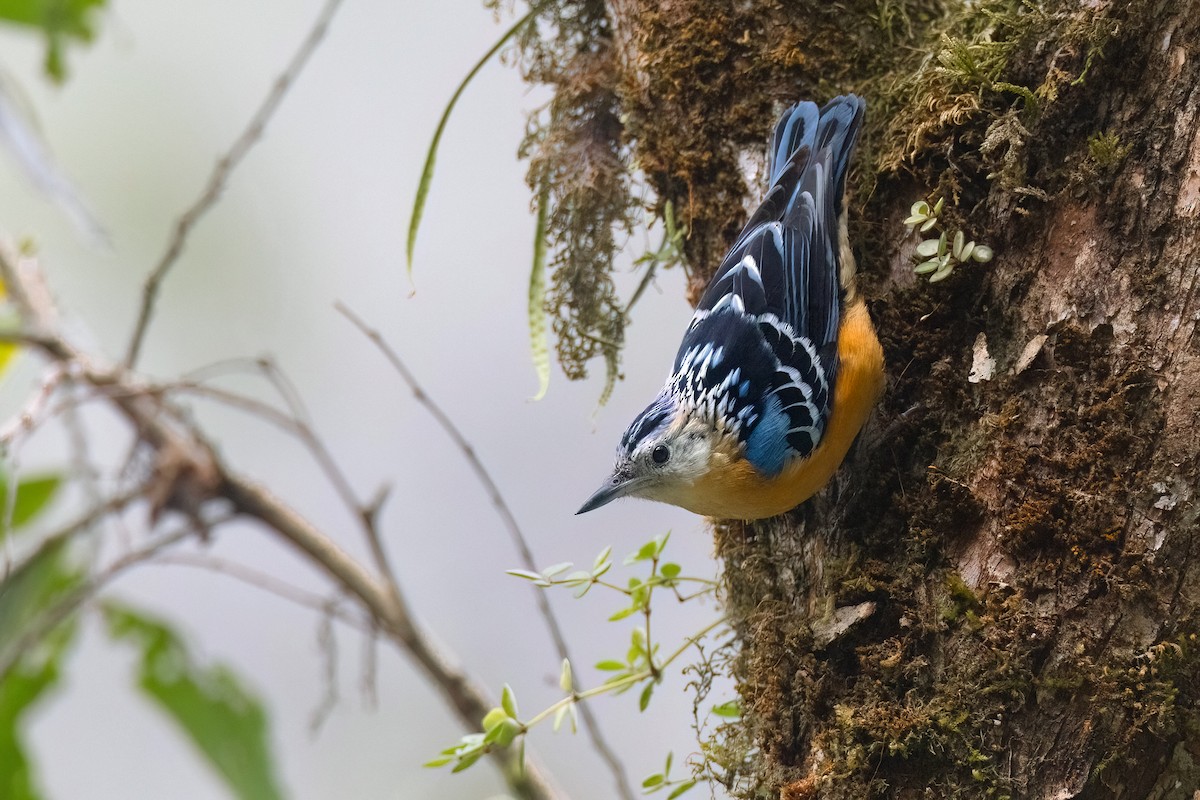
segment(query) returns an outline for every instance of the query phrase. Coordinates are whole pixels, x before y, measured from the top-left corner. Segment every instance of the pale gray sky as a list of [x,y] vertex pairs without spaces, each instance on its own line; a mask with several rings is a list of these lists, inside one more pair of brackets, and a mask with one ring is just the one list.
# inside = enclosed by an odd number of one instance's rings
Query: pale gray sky
[[[519,563],[502,528],[463,460],[363,338],[332,307],[341,299],[383,332],[474,444],[523,524],[541,563],[589,562],[606,543],[622,556],[653,535],[672,530],[672,556],[702,576],[714,573],[710,537],[700,519],[677,509],[628,500],[579,518],[572,514],[605,475],[620,432],[660,386],[689,315],[679,274],[666,274],[641,303],[629,337],[624,380],[607,407],[595,412],[601,380],[569,385],[556,370],[547,399],[536,404],[524,313],[533,224],[517,150],[526,111],[542,100],[499,62],[486,67],[463,97],[446,134],[417,252],[415,296],[404,277],[403,248],[410,205],[429,136],[456,83],[502,32],[477,0],[417,3],[347,0],[327,40],[210,217],[201,223],[165,289],[142,365],[166,378],[223,359],[272,353],[296,383],[321,431],[365,497],[383,483],[395,486],[383,520],[386,537],[417,612],[476,677],[493,688],[510,681],[526,711],[554,701],[557,663],[525,584],[502,573]],[[41,44],[1,29],[2,69],[27,92],[60,165],[84,192],[114,241],[111,253],[90,247],[7,159],[0,159],[0,230],[39,241],[46,272],[81,344],[119,355],[131,328],[143,277],[161,253],[174,220],[199,192],[215,159],[239,132],[317,14],[318,0],[237,2],[114,0],[93,46],[70,52],[71,81],[56,89],[40,78]],[[389,647],[379,649],[378,707],[370,709],[359,694],[363,644],[351,631],[340,633],[340,703],[317,735],[306,724],[324,694],[314,614],[222,577],[178,567],[143,567],[118,583],[111,594],[160,611],[182,627],[203,657],[230,662],[268,701],[283,781],[294,798],[485,798],[503,789],[486,764],[458,776],[419,765],[463,733],[424,681]],[[40,778],[52,798],[223,798],[224,789],[159,713],[132,693],[132,653],[108,643],[91,617],[61,692],[31,726]],[[228,459],[273,488],[355,552],[364,552],[355,529],[317,469],[297,445],[256,419],[204,405],[200,418],[218,432]],[[689,697],[677,675],[657,692],[649,714],[638,714],[635,693],[596,705],[635,782],[658,768],[669,749],[679,761],[694,750]],[[576,603],[565,593],[554,598],[569,630],[584,686],[601,680],[590,664],[624,654],[630,624],[604,622],[620,603],[598,594]],[[529,742],[576,800],[612,798],[609,778],[584,739],[545,729]],[[322,579],[261,531],[246,526],[227,529],[208,550],[315,588]],[[667,648],[718,613],[710,605],[663,610],[655,622]],[[21,468],[55,467],[67,453],[61,434],[37,435],[19,454]],[[0,391],[0,416],[10,414],[39,373],[28,357]],[[125,440],[109,416],[89,416],[96,450],[118,463]],[[253,390],[243,377],[223,385]]]

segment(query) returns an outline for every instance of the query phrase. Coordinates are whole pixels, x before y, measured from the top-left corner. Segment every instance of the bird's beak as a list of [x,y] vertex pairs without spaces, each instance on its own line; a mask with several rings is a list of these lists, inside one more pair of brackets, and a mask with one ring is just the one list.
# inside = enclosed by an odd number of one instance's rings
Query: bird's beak
[[647,480],[643,477],[635,477],[631,474],[628,465],[618,465],[613,473],[597,491],[593,493],[575,514],[582,514],[594,510],[620,497],[626,496],[635,490]]

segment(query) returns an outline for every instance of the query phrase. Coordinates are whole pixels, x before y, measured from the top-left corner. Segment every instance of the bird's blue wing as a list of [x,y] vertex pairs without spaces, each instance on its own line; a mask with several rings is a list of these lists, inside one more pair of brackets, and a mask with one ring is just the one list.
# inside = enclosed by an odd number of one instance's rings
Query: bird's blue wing
[[[771,312],[821,349],[836,341],[839,317],[840,222],[847,169],[865,110],[865,101],[853,95],[836,98],[819,110],[813,102],[800,102],[784,113],[774,132],[770,171],[771,183],[765,197],[720,265],[698,305],[699,310],[710,309],[730,292],[740,295],[749,314]],[[746,255],[753,257],[755,270],[747,270]]]
[[837,336],[841,310],[840,242],[846,172],[866,107],[863,99],[851,95],[834,99],[823,108],[804,101],[787,110],[775,129],[771,157],[771,187],[707,287],[678,353],[673,378],[681,398],[696,409],[732,423],[750,461],[765,474],[776,474],[790,458],[809,455],[819,442],[829,414],[836,371]]

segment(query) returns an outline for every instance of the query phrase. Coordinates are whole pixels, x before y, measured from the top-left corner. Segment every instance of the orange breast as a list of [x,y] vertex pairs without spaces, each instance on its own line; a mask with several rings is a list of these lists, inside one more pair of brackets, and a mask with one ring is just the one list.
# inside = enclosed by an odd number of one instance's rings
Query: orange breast
[[785,467],[781,474],[771,479],[763,478],[747,461],[732,450],[714,452],[707,475],[697,482],[682,505],[695,513],[729,519],[756,519],[778,515],[802,503],[826,485],[844,458],[850,446],[871,412],[884,387],[883,354],[864,303],[857,298],[844,312],[839,332],[838,346],[839,364],[830,419],[819,445],[808,457]]

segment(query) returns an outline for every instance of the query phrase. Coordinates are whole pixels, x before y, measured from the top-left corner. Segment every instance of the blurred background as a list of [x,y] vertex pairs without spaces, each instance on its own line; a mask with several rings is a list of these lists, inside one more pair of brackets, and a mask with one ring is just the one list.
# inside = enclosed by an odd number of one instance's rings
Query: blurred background
[[[488,499],[464,460],[370,344],[333,307],[340,300],[381,331],[474,446],[514,510],[542,566],[566,560],[587,565],[606,544],[619,559],[653,536],[672,531],[667,553],[694,575],[716,574],[704,520],[667,506],[627,500],[578,518],[573,513],[604,477],[623,429],[661,386],[690,313],[678,271],[663,273],[635,310],[620,381],[609,405],[598,409],[604,365],[590,381],[570,385],[556,369],[547,398],[537,403],[525,312],[534,223],[522,165],[515,156],[528,112],[547,99],[498,60],[487,65],[465,92],[446,132],[416,251],[414,283],[405,276],[405,231],[422,163],[438,117],[460,80],[506,28],[475,0],[416,3],[346,0],[325,41],[210,215],[199,224],[164,288],[140,364],[148,375],[169,379],[226,359],[272,355],[295,383],[317,428],[364,498],[391,486],[381,525],[405,590],[421,620],[477,680],[494,690],[511,683],[525,713],[556,700],[558,663],[526,583],[503,573],[520,562]],[[110,0],[94,43],[68,52],[69,81],[57,88],[42,76],[43,43],[38,35],[0,26],[0,65],[7,86],[26,96],[60,167],[84,194],[112,241],[108,248],[89,242],[4,153],[0,158],[0,229],[7,237],[32,239],[76,342],[116,358],[124,354],[147,274],[165,249],[175,220],[199,195],[216,160],[240,133],[322,8],[316,0],[199,1]],[[503,784],[486,762],[458,775],[419,766],[464,733],[433,690],[392,646],[377,645],[375,701],[362,689],[370,646],[354,630],[337,631],[337,703],[319,730],[309,724],[328,692],[316,614],[224,576],[188,567],[150,564],[125,575],[107,593],[173,620],[202,660],[227,662],[261,695],[269,709],[281,781],[292,798],[482,798],[503,795]],[[97,618],[85,614],[84,630],[54,700],[39,707],[28,731],[39,782],[50,798],[224,798],[227,791],[165,717],[135,693],[133,651],[109,642]],[[228,461],[270,487],[354,553],[367,556],[358,529],[304,449],[262,420],[210,404],[196,404],[197,416],[216,436]],[[635,692],[592,705],[637,785],[673,751],[677,764],[696,750],[688,679],[674,671],[642,714]],[[597,592],[578,602],[565,591],[551,595],[567,629],[582,687],[604,679],[589,665],[625,655],[632,621],[607,623],[622,599]],[[583,735],[555,734],[537,729],[528,743],[572,798],[614,798],[611,778]],[[254,525],[229,525],[202,551],[255,567],[316,591],[328,587],[306,564]],[[47,427],[11,455],[10,470],[62,469],[71,452],[62,430]],[[654,622],[666,650],[719,614],[713,603],[676,606],[659,605]],[[115,467],[127,456],[128,432],[108,414],[85,415],[94,457]],[[42,376],[37,359],[25,355],[0,388],[0,417],[16,412]],[[271,399],[262,381],[234,369],[219,385]],[[638,236],[626,247],[626,264],[651,245]],[[122,547],[108,532],[104,545],[111,556]],[[626,269],[626,297],[638,279]]]

